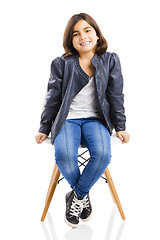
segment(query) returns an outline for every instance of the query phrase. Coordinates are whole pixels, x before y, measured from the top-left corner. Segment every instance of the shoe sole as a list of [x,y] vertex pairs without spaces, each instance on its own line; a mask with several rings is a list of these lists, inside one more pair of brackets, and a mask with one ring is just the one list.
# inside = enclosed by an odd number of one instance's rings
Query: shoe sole
[[67,225],[73,228],[75,228],[79,225],[77,224],[73,224],[69,222],[66,218],[66,217],[65,215],[64,219]]

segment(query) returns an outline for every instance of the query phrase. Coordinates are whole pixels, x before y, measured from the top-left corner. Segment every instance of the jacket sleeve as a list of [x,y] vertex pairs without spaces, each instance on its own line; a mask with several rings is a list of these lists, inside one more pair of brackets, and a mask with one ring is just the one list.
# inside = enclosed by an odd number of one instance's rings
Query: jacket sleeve
[[107,89],[107,99],[110,105],[110,115],[111,121],[116,131],[121,131],[125,130],[125,125],[126,119],[124,105],[123,83],[123,77],[121,71],[121,67],[120,60],[117,54],[116,53],[112,53],[111,55],[110,62],[110,68],[109,79]]
[[39,132],[49,135],[49,134],[51,130],[52,123],[55,119],[60,107],[61,103],[61,95],[62,81],[63,75],[61,59],[58,57],[52,61],[51,67],[51,71],[50,76],[48,83],[47,95],[45,100],[44,109],[41,115],[41,118]]

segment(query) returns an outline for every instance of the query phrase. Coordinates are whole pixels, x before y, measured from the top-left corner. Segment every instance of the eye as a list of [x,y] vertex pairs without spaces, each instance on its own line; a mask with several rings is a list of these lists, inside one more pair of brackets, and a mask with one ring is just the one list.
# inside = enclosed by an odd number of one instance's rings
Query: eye
[[74,33],[73,36],[74,37],[78,36],[78,33]]
[[92,30],[88,29],[87,28],[86,32],[90,32]]

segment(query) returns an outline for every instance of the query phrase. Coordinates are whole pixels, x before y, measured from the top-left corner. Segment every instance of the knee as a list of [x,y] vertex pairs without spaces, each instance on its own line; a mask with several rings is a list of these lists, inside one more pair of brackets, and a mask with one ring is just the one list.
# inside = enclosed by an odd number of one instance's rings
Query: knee
[[111,154],[110,150],[106,149],[108,148],[99,147],[99,149],[98,147],[94,153],[95,157],[95,158],[100,160],[104,162],[102,163],[106,163],[107,166],[110,162],[111,160]]
[[56,163],[59,168],[59,170],[60,168],[63,175],[64,170],[67,175],[70,175],[74,173],[77,167],[75,163],[75,161],[76,157],[73,152],[68,152],[65,148],[61,147],[58,149],[56,149],[55,154],[55,159]]
[[79,179],[80,175],[80,171],[78,167],[78,164],[76,164],[75,157],[73,155],[69,154],[68,155],[66,151],[62,151],[58,153],[57,151],[55,154],[55,160],[58,167],[60,171],[64,177],[68,182],[71,186],[72,187],[74,186]]
[[72,163],[74,158],[72,154],[68,152],[65,148],[61,147],[60,146],[57,150],[56,148],[55,154],[55,158],[57,166],[58,165],[62,165],[67,169],[68,166],[72,164],[70,163]]
[[55,159],[57,164],[63,162],[64,164],[67,158],[67,152],[64,150],[65,149],[60,146],[59,146],[55,148]]

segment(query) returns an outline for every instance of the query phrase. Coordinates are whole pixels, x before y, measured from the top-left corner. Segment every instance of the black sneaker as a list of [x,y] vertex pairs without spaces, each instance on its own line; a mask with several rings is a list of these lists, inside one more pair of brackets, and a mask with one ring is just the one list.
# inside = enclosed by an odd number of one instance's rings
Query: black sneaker
[[69,226],[73,227],[73,228],[77,226],[79,222],[79,217],[83,209],[83,205],[82,200],[80,200],[74,191],[73,189],[72,191],[66,194],[66,211],[65,218],[66,222]]
[[92,208],[90,200],[89,194],[85,196],[82,200],[83,206],[83,210],[80,216],[80,219],[85,222],[86,221],[87,221],[91,218],[92,212]]

